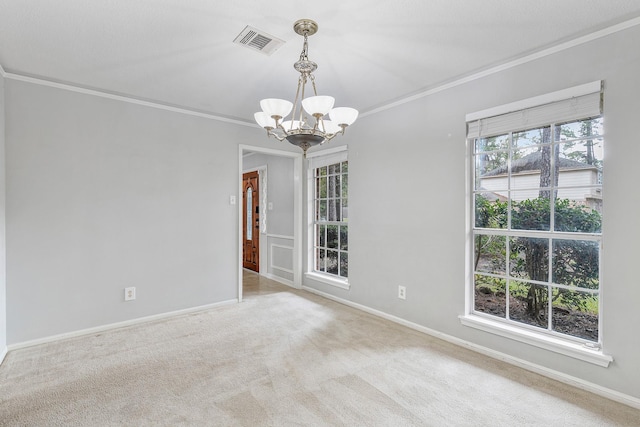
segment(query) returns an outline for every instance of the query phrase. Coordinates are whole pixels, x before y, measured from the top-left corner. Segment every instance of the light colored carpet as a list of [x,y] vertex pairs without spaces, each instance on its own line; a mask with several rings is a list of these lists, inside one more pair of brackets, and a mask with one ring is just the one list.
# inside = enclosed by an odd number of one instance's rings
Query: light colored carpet
[[0,369],[0,426],[16,426],[356,426],[640,426],[639,411],[441,341],[387,321],[316,296],[249,275],[243,303],[73,339],[11,351]]

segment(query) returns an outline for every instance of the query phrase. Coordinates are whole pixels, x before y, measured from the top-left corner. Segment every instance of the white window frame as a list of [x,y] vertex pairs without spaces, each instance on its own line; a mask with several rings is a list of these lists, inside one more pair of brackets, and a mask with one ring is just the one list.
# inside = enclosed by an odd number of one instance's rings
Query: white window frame
[[474,312],[474,269],[473,265],[474,251],[474,180],[473,173],[475,169],[473,153],[473,140],[480,135],[492,135],[550,124],[574,119],[578,120],[593,115],[594,96],[601,102],[602,82],[598,81],[563,90],[466,115],[468,130],[467,141],[466,220],[467,228],[465,272],[466,271],[465,313],[459,317],[462,324],[470,327],[602,366],[607,367],[613,359],[610,355],[605,354],[602,338],[602,282],[600,283],[599,342],[596,344],[569,336],[565,337],[550,334],[524,324],[519,326],[516,322],[504,321],[497,317]]
[[314,173],[315,169],[348,160],[348,150],[347,146],[339,146],[333,148],[317,152],[307,154],[307,182],[308,230],[307,235],[308,249],[306,278],[343,289],[350,289],[348,278],[342,277],[328,273],[315,270],[315,184]]

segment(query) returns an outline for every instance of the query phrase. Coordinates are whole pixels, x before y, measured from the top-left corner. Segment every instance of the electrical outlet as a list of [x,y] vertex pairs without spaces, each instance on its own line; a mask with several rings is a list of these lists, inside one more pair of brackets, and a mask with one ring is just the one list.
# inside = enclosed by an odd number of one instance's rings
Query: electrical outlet
[[127,301],[135,300],[136,298],[136,288],[134,287],[128,287],[124,289],[124,300]]
[[401,299],[405,300],[406,298],[406,287],[404,286],[398,286],[398,298]]

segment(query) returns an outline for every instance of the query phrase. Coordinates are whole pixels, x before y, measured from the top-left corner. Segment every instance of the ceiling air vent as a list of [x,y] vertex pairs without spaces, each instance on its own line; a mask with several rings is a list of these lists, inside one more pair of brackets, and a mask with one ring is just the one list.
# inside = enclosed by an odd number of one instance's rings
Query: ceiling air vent
[[234,39],[234,43],[244,46],[253,50],[259,51],[267,55],[271,55],[273,53],[284,44],[284,41],[250,26],[246,26],[240,34]]

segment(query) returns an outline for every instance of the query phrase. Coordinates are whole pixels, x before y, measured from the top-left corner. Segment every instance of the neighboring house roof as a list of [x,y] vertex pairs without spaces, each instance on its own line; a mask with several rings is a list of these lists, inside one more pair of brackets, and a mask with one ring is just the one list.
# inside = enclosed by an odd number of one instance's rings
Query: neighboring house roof
[[480,190],[479,194],[483,197],[489,201],[493,202],[498,201],[507,201],[508,199],[507,197],[496,192],[488,190],[484,187],[480,187],[479,190]]
[[[511,162],[512,168],[512,173],[515,174],[530,171],[540,171],[542,164],[542,152],[538,151]],[[596,166],[561,157],[558,158],[559,165],[559,169],[596,169]],[[506,165],[504,165],[487,172],[481,176],[486,177],[507,174],[508,170]]]

